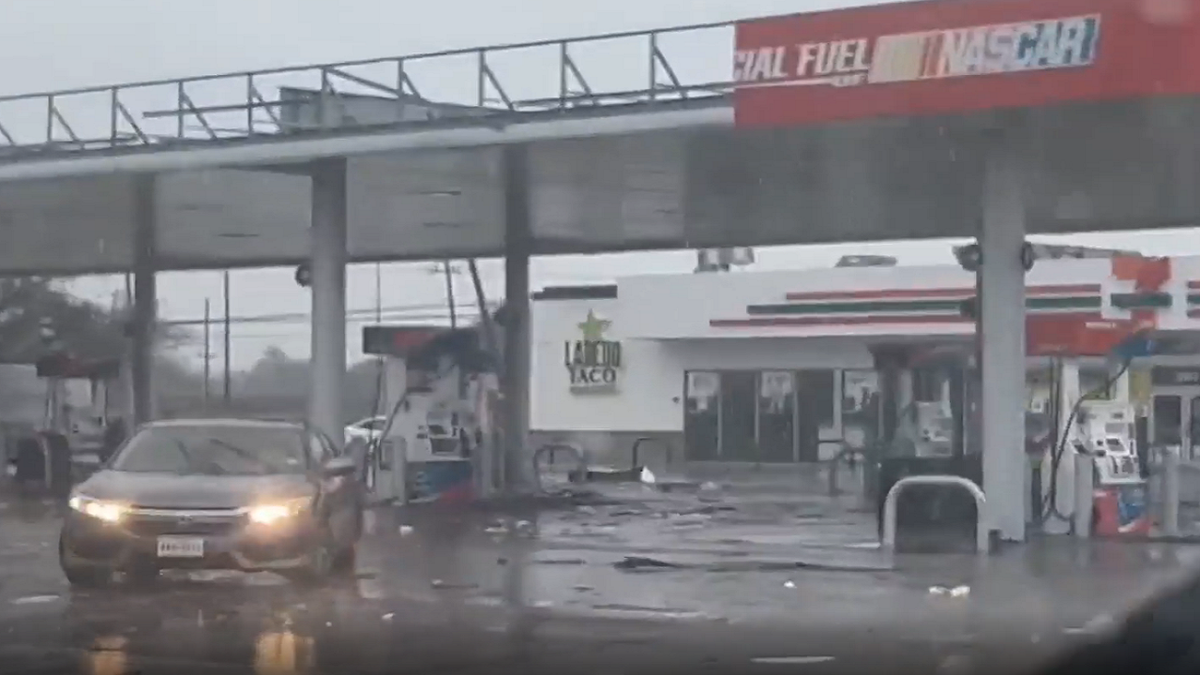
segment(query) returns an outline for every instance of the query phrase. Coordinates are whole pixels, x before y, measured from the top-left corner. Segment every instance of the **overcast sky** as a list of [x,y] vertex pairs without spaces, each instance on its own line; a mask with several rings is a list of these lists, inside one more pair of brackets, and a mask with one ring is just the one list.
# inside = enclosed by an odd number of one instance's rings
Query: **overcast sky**
[[[400,55],[437,50],[716,21],[857,4],[827,0],[607,0],[601,4],[539,0],[440,0],[436,2],[363,0],[49,0],[25,0],[0,23],[0,61],[6,64],[0,83],[0,95],[132,81]],[[232,315],[276,315],[277,321],[237,325],[232,334],[234,367],[246,367],[273,343],[298,358],[308,354],[308,325],[282,315],[307,313],[309,296],[293,284],[291,269],[233,272]],[[691,253],[676,253],[557,258],[534,261],[534,285],[607,281],[630,273],[690,271],[695,261]],[[928,241],[842,247],[791,248],[759,251],[760,268],[826,266],[847,252],[887,252],[909,264],[951,261],[948,242]],[[382,272],[382,306],[411,308],[386,317],[430,318],[432,308],[445,301],[444,283],[427,265],[386,265]],[[164,274],[159,286],[164,319],[199,319],[206,299],[212,299],[214,316],[220,314],[221,273]],[[1149,253],[1196,253],[1200,247],[1181,247],[1178,233],[1082,236],[1072,240],[1082,244],[1137,248]],[[371,314],[376,304],[374,265],[349,270],[348,306]],[[119,279],[87,279],[73,286],[81,295],[105,301],[125,283]],[[489,296],[500,295],[502,277],[498,263],[485,262],[483,268]],[[470,302],[470,281],[464,274],[457,283],[458,291]],[[352,328],[351,357],[358,358],[357,324]],[[214,332],[214,351],[220,353],[220,336]],[[201,345],[185,355],[198,360]]]

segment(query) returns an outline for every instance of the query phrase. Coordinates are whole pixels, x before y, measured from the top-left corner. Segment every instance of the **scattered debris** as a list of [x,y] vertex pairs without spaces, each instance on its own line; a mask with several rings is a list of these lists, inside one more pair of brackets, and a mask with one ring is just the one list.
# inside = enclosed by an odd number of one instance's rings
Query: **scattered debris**
[[468,589],[477,588],[478,584],[465,582],[457,583],[450,583],[440,579],[433,579],[431,582],[431,586],[436,589],[442,589],[446,590],[457,589]]
[[1089,620],[1082,626],[1075,628],[1066,628],[1063,633],[1072,634],[1099,635],[1106,634],[1116,629],[1118,625],[1116,620],[1110,615],[1106,614],[1101,614]]
[[42,604],[52,602],[59,600],[59,596],[55,595],[37,595],[18,598],[11,601],[11,604],[17,605]]
[[[627,556],[622,560],[613,564],[616,569],[630,571],[645,571],[657,569],[691,569],[717,573],[760,572],[803,570],[833,572],[877,573],[893,569],[887,566],[830,564],[793,560],[742,560],[696,563],[681,563],[640,556]],[[932,587],[930,592],[935,593],[934,589],[942,589],[946,594],[950,592],[942,587]]]
[[785,656],[781,657],[756,657],[752,659],[752,663],[778,665],[801,665],[823,663],[834,661],[836,657],[830,656]]
[[566,558],[564,559],[536,559],[534,563],[541,565],[585,565],[586,561],[579,558]]
[[633,605],[617,603],[611,604],[591,604],[592,609],[606,612],[631,613],[661,617],[670,617],[687,619],[706,617],[703,613],[691,610],[672,608]]
[[736,507],[729,505],[707,505],[687,511],[681,512],[684,515],[712,515],[721,512],[732,512],[737,511]]
[[624,559],[614,564],[615,568],[623,570],[650,569],[678,569],[683,567],[682,565],[674,564],[651,558],[638,556],[626,556]]

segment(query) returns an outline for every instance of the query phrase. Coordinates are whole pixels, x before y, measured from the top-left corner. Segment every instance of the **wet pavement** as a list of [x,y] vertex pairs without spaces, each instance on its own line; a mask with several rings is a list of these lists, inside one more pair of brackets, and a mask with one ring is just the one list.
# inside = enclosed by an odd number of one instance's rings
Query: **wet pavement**
[[708,671],[727,666],[774,672],[892,672],[908,664],[925,672],[984,672],[1003,663],[1006,673],[1096,634],[1153,593],[1186,577],[1200,562],[1200,547],[1058,540],[1015,547],[982,559],[972,555],[890,555],[876,546],[874,519],[847,500],[791,499],[708,490],[662,493],[639,486],[613,485],[596,495],[560,501],[556,507],[508,513],[376,510],[362,546],[357,579],[321,589],[299,589],[271,575],[167,575],[150,589],[114,588],[72,594],[56,566],[56,515],[43,505],[9,501],[0,505],[0,661],[8,672],[85,672],[103,674],[193,671],[277,673],[474,672],[498,666],[537,672],[562,670],[604,673]]

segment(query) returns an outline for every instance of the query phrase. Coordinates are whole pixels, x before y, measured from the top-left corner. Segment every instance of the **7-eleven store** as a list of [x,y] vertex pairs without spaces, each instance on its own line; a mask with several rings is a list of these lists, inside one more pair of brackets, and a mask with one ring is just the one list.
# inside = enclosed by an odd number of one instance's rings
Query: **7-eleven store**
[[[541,439],[570,439],[589,449],[595,461],[625,464],[635,438],[650,437],[668,444],[675,460],[710,463],[804,463],[830,458],[844,443],[861,444],[878,432],[880,387],[879,354],[884,346],[968,348],[975,324],[962,313],[963,301],[974,294],[974,276],[953,265],[940,266],[848,268],[635,276],[604,286],[548,288],[534,296],[532,427]],[[1131,369],[1134,397],[1150,418],[1151,441],[1183,443],[1186,453],[1200,457],[1200,257],[1172,258],[1168,280],[1150,287],[1114,276],[1113,260],[1103,259],[1040,261],[1027,276],[1027,306],[1031,314],[1099,320],[1149,316],[1156,325],[1157,355],[1137,360]],[[930,453],[947,452],[942,432],[955,404],[943,367],[909,366],[901,403],[911,407]],[[1106,380],[1110,364],[1097,357],[1081,364],[1081,385],[1085,391]],[[1029,358],[1030,407],[1037,409],[1044,397],[1038,381],[1047,359]],[[600,341],[604,349],[579,350]]]

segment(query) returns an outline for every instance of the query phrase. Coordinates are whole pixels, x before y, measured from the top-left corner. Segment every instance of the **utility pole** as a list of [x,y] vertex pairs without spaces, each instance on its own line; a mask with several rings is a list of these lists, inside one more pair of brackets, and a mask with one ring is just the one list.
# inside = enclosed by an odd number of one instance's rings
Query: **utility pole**
[[230,301],[230,272],[226,269],[223,274],[223,308],[224,312],[223,357],[223,403],[227,413],[232,408],[231,382],[231,324]]
[[376,325],[382,324],[382,301],[381,294],[382,290],[381,263],[377,262],[375,265],[375,292],[376,296],[375,301],[375,321]]
[[451,267],[451,262],[448,258],[443,264],[448,306],[450,318],[450,326],[452,330],[457,328],[456,306],[453,282],[453,277],[456,271]]
[[211,347],[211,322],[210,301],[206,298],[204,304],[204,319],[203,326],[204,342],[203,365],[203,408],[206,414],[209,410],[210,398],[211,362],[212,358]]

